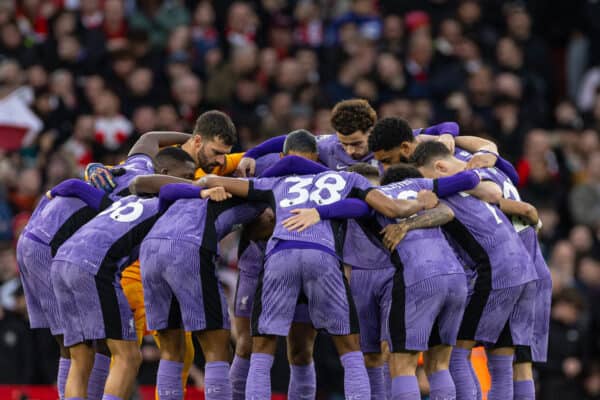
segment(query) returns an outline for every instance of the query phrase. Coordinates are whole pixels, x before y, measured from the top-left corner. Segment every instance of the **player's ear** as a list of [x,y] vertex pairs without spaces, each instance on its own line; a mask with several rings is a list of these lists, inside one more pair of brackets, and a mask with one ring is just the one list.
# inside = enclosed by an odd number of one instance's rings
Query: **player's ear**
[[165,167],[161,168],[160,168],[158,172],[163,175],[168,175],[169,171],[169,169]]
[[439,172],[445,173],[448,169],[447,166],[443,160],[436,160],[433,165],[435,170]]

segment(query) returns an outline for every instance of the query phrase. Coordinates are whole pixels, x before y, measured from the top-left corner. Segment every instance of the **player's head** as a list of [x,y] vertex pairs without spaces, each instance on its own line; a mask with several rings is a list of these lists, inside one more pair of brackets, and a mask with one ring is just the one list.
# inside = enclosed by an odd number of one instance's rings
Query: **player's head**
[[372,165],[365,163],[357,163],[347,168],[346,171],[356,173],[366,178],[375,186],[379,186],[380,177],[378,168]]
[[417,144],[409,125],[404,119],[393,117],[388,117],[380,120],[375,124],[369,137],[369,150],[373,152],[374,156],[383,166],[386,169],[395,164],[402,162],[407,162],[414,150]]
[[309,159],[316,162],[318,158],[318,154],[316,137],[308,131],[303,129],[299,129],[288,134],[284,143],[282,156],[294,155]]
[[466,169],[466,163],[456,158],[446,146],[442,142],[429,141],[419,144],[416,148],[411,159],[414,164],[425,177],[434,178],[453,175]]
[[339,102],[333,108],[331,116],[331,124],[336,132],[338,140],[348,155],[357,160],[362,158],[369,153],[368,142],[369,132],[377,120],[377,115],[375,111],[366,100],[360,99],[351,99]]
[[419,170],[413,165],[404,163],[400,163],[390,167],[386,170],[384,175],[381,180],[381,185],[385,185],[396,182],[400,182],[406,179],[415,178],[422,178],[423,176]]
[[180,148],[176,147],[166,147],[157,153],[157,154],[154,158],[154,163],[155,171],[160,174],[168,175],[191,180],[194,179],[196,165],[192,157],[186,152]]
[[196,164],[206,172],[210,172],[214,168],[225,164],[225,155],[231,152],[232,146],[237,142],[237,134],[235,126],[229,116],[219,111],[211,110],[200,115],[197,120],[194,128],[193,135],[191,139],[191,155],[195,160]]

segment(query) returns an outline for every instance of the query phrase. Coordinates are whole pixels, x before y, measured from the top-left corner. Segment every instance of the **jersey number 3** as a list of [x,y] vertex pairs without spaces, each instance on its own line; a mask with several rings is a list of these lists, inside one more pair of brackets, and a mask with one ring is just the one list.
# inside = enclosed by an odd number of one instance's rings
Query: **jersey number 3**
[[313,184],[313,178],[290,177],[286,178],[285,183],[294,183],[288,190],[288,194],[292,194],[296,197],[282,199],[278,205],[283,208],[300,205],[305,203],[309,200],[320,205],[327,205],[341,200],[341,193],[346,186],[346,182],[343,177],[337,174],[327,174],[320,177],[314,182],[315,189],[311,192],[306,188]]

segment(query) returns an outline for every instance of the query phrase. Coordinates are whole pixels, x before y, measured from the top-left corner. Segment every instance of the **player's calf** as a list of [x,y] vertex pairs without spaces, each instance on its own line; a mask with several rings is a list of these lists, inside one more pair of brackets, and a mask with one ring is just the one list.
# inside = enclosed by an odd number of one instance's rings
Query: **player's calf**
[[142,361],[141,353],[136,340],[123,340],[107,339],[107,344],[111,352],[113,361],[110,370],[106,383],[105,390],[105,395],[112,395],[115,399],[127,399],[131,395],[137,374]]
[[69,349],[71,356],[71,363],[65,389],[65,398],[86,398],[89,378],[94,364],[94,359],[95,351],[90,342],[83,343],[80,343],[70,347]]
[[215,329],[195,332],[206,360],[205,371],[205,395],[207,400],[211,400],[232,399],[232,391],[229,376],[229,361],[231,356],[230,339],[230,331],[227,329]]

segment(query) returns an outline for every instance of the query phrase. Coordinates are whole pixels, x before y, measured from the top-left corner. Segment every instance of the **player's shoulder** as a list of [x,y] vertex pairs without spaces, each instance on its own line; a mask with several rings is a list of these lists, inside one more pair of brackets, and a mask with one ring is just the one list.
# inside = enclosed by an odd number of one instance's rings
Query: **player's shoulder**
[[153,159],[149,155],[141,153],[138,153],[130,155],[122,163],[118,166],[126,169],[131,168],[138,168],[153,171],[154,169]]

